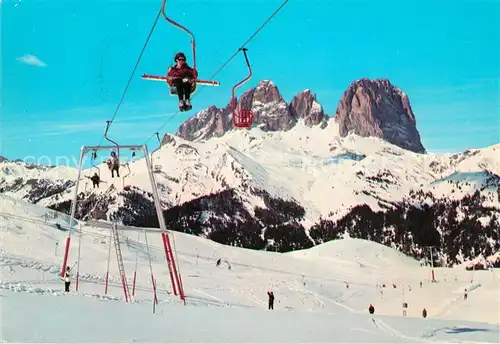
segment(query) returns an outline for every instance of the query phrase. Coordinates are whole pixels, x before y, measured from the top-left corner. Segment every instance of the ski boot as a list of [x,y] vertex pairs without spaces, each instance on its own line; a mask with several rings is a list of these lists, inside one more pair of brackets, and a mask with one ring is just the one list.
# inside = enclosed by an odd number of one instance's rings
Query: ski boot
[[180,100],[179,103],[179,109],[182,113],[182,111],[186,111],[186,107],[185,102],[184,100]]

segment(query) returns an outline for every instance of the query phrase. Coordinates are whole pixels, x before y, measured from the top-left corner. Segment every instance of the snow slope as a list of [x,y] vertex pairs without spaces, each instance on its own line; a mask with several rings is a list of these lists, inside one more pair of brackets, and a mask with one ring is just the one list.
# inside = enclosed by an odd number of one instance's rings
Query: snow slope
[[[271,312],[255,309],[208,307],[184,307],[177,305],[161,305],[156,314],[152,314],[151,305],[143,304],[128,305],[92,297],[38,295],[34,293],[3,292],[0,298],[4,314],[10,315],[2,318],[2,336],[5,342],[100,343],[151,343],[155,342],[234,343],[323,343],[328,342],[353,343],[357,342],[404,343],[418,342],[425,343],[496,343],[499,334],[497,326],[467,322],[455,322],[425,319],[399,319],[391,317],[371,316],[350,313],[312,314],[279,311]],[[48,318],[46,309],[57,309]]]
[[[2,335],[7,342],[37,341],[92,342],[127,342],[178,341],[215,342],[284,341],[317,342],[322,341],[378,341],[382,342],[443,341],[495,342],[499,335],[499,299],[500,277],[497,270],[470,272],[462,268],[436,269],[437,283],[430,283],[430,269],[385,246],[358,239],[337,240],[306,250],[282,254],[224,246],[199,237],[173,232],[179,265],[187,300],[186,307],[172,293],[159,233],[147,232],[160,303],[152,315],[152,293],[144,232],[121,230],[121,245],[127,277],[131,281],[138,257],[135,304],[123,304],[115,253],[112,249],[110,267],[111,281],[108,295],[104,297],[104,280],[107,264],[109,230],[83,224],[73,236],[68,262],[75,274],[77,268],[78,244],[81,236],[81,250],[79,291],[64,295],[62,281],[57,277],[62,261],[63,247],[67,232],[54,226],[55,218],[65,217],[43,207],[0,194],[1,274]],[[267,311],[267,291],[271,289],[276,296],[274,313]],[[402,302],[408,303],[407,316],[401,318]],[[367,311],[369,303],[375,306],[375,316],[370,316]],[[428,311],[428,319],[420,318],[423,307]],[[466,287],[469,291],[468,299],[463,301],[463,292]],[[49,318],[45,309],[58,309]],[[224,262],[217,268],[215,263],[220,257]],[[299,322],[302,326],[289,326]]]

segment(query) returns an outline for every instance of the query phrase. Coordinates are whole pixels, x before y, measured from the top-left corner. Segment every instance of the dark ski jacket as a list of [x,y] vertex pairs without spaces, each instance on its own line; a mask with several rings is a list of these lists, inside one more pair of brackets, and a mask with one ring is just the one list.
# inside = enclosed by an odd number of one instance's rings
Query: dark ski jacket
[[[199,76],[196,70],[192,68],[186,63],[184,63],[181,68],[179,68],[175,65],[170,67],[168,72],[167,77],[178,78],[190,78],[195,79]],[[174,80],[170,79],[167,81],[170,86],[174,86]]]

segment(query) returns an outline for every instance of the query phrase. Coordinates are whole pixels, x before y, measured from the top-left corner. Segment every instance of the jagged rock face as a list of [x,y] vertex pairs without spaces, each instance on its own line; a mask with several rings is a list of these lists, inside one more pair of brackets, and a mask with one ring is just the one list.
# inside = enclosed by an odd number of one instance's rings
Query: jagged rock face
[[289,106],[289,110],[291,115],[294,119],[304,119],[304,123],[308,126],[314,126],[319,124],[323,122],[329,118],[324,114],[323,107],[318,103],[316,99],[316,95],[311,92],[311,90],[307,89],[294,97],[291,102]]
[[8,161],[8,159],[2,156],[0,156],[0,163],[6,161]]
[[220,109],[214,106],[211,106],[207,109],[203,110],[187,120],[183,123],[181,125],[178,130],[177,135],[185,139],[190,141],[207,139],[213,136],[217,136],[222,135],[230,129],[232,125],[230,116],[229,115],[231,110],[228,106],[226,109]]
[[238,108],[252,109],[254,116],[254,122],[260,125],[261,129],[265,131],[269,131],[290,130],[296,122],[291,115],[287,103],[282,97],[276,85],[272,82],[268,80],[260,82],[257,87],[244,93],[238,103]]
[[[371,80],[367,79],[361,79],[352,83],[341,100],[337,109],[335,119],[339,124],[340,136],[345,137],[351,132],[364,137],[373,136],[381,138],[404,149],[420,153],[425,153],[416,125],[415,117],[412,111],[408,97],[403,91],[395,87],[386,79]],[[246,91],[236,101],[237,110],[246,109],[252,109],[254,116],[254,123],[264,131],[287,131],[294,127],[299,119],[303,119],[306,126],[313,126],[320,125],[322,129],[327,126],[329,117],[325,114],[315,95],[308,89],[295,96],[289,104],[284,100],[275,84],[269,80],[262,80],[257,86]],[[213,106],[198,113],[186,121],[179,127],[177,135],[189,141],[204,140],[214,136],[220,136],[233,129],[231,99],[223,110]]]
[[425,153],[426,151],[422,144],[416,125],[415,117],[412,111],[408,96],[400,89],[395,87],[386,79],[370,80],[366,78],[353,82],[343,96],[337,108],[335,119],[339,124],[340,136],[345,137],[351,131],[360,136],[373,136],[381,138],[404,149],[419,153]]
[[[276,85],[268,79],[260,82],[257,86],[243,93],[239,99],[236,99],[236,106],[237,110],[244,109],[252,109],[254,116],[254,124],[257,124],[263,131],[270,131],[289,130],[294,126],[296,121],[288,105],[281,95]],[[191,141],[207,139],[214,136],[220,136],[227,132],[233,128],[231,98],[227,106],[222,109],[212,106],[207,109],[201,111],[181,124],[177,132],[178,136]],[[311,100],[311,117],[320,116],[314,112],[319,104],[313,106]],[[303,101],[305,108],[309,100],[305,99]],[[309,112],[304,114],[309,116]]]
[[161,143],[161,145],[171,144],[173,146],[177,145],[176,144],[176,142],[174,136],[170,135],[166,133],[163,137]]

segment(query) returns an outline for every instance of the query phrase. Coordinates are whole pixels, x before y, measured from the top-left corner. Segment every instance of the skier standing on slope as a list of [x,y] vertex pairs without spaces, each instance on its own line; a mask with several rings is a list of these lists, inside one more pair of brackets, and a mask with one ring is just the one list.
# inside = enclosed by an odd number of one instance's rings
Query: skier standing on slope
[[67,265],[64,277],[65,285],[65,292],[69,292],[70,283],[70,267],[68,266]]
[[272,291],[268,291],[268,294],[267,292],[269,299],[268,304],[268,308],[269,310],[273,310],[274,308],[274,295]]

